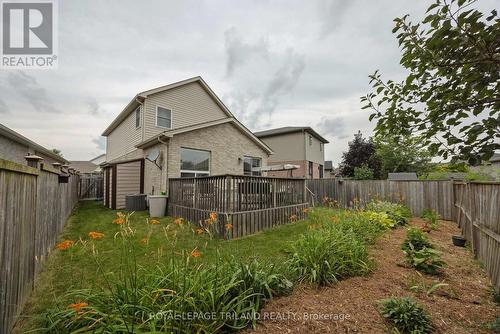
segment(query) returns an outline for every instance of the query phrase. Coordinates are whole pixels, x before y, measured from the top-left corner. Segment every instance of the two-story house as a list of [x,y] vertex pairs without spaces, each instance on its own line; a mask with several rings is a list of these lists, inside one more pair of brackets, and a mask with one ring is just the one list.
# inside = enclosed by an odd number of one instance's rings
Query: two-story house
[[324,154],[324,145],[329,142],[310,127],[284,127],[253,133],[272,149],[274,153],[268,160],[268,166],[289,164],[299,166],[294,170],[268,171],[267,176],[284,177],[300,177],[309,179],[316,178],[323,178],[325,161]]
[[111,208],[123,208],[125,204],[125,195],[137,193],[156,194],[168,191],[168,179],[173,178],[223,174],[252,175],[253,167],[266,165],[272,150],[236,119],[201,77],[195,77],[165,86],[138,93],[107,128],[102,135],[106,137],[106,161],[102,166],[104,171],[105,205]]

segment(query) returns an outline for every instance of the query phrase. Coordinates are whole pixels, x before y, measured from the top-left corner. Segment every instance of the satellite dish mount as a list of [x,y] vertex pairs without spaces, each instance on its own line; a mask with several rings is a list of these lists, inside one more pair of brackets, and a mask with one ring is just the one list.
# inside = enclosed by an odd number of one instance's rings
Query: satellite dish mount
[[153,149],[146,157],[146,159],[152,162],[161,170],[162,170],[162,167],[157,162],[161,155],[160,151],[157,149]]

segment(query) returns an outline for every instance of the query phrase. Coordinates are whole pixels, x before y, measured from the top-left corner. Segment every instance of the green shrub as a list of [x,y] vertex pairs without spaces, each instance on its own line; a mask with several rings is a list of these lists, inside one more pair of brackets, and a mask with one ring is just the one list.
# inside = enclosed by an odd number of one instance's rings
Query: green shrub
[[434,210],[430,209],[424,209],[421,215],[421,219],[422,218],[429,221],[431,224],[431,228],[433,229],[437,229],[438,225],[438,219],[440,218],[438,214]]
[[431,319],[427,312],[419,304],[408,298],[389,298],[381,301],[382,307],[382,315],[401,333],[424,334],[433,332],[433,327]]
[[385,229],[395,228],[396,224],[394,220],[390,218],[388,214],[384,212],[380,212],[368,211],[366,213],[370,222],[374,224],[376,224]]
[[424,247],[419,250],[414,249],[413,245],[410,243],[409,245],[410,249],[404,251],[406,258],[407,264],[419,271],[430,274],[437,274],[445,265],[444,261],[442,261],[440,252],[437,251],[432,248]]
[[374,179],[374,173],[372,169],[370,168],[365,164],[362,165],[362,166],[354,168],[354,179],[359,180],[370,180]]
[[433,248],[433,246],[428,239],[427,235],[424,234],[420,229],[416,228],[409,228],[406,233],[406,237],[402,245],[402,251],[408,251],[411,249],[410,244],[412,245],[414,250],[418,251],[424,248]]
[[380,216],[374,217],[370,212],[364,211],[356,211],[356,212],[344,214],[339,216],[339,222],[335,225],[330,224],[325,226],[336,228],[339,228],[345,231],[349,231],[353,234],[357,236],[357,238],[368,244],[372,244],[387,229],[386,225],[393,222],[386,219],[382,221],[377,220]]
[[391,220],[397,225],[406,225],[411,217],[411,210],[406,206],[401,204],[384,201],[374,200],[367,204],[366,208],[367,210],[382,213],[386,213]]
[[299,280],[324,285],[332,284],[343,278],[360,275],[367,273],[370,269],[368,253],[365,243],[361,240],[351,231],[340,228],[328,228],[324,229],[311,231],[301,237],[293,246],[294,253],[289,262],[291,270],[297,274]]

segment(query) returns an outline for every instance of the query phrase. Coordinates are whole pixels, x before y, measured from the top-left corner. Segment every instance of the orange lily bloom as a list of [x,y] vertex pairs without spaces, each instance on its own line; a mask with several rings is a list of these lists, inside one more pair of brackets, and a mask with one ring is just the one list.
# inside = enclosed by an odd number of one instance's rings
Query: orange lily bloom
[[225,224],[225,229],[228,231],[232,229],[233,227],[233,225],[229,223],[227,224]]
[[124,223],[125,222],[124,218],[120,217],[113,220],[114,225],[115,224],[120,225]]
[[61,250],[65,250],[71,247],[74,243],[74,241],[69,240],[65,240],[62,242],[57,244],[56,247],[57,249]]
[[210,215],[210,219],[214,221],[217,219],[217,213],[215,212],[211,212]]
[[156,225],[154,224],[159,224],[161,223],[157,220],[153,219],[150,221],[150,224]]
[[100,239],[104,237],[104,233],[96,232],[97,231],[92,231],[91,233],[90,231],[88,235],[93,239]]
[[174,223],[178,225],[182,225],[182,218],[178,218],[174,220]]
[[73,309],[78,313],[80,312],[81,308],[89,306],[88,305],[88,303],[84,302],[79,302],[81,303],[76,303],[68,305],[68,307]]
[[197,234],[202,234],[206,231],[205,230],[201,228],[197,228],[196,231]]
[[199,252],[195,247],[195,249],[191,251],[190,256],[191,254],[191,257],[197,258],[201,256],[201,252]]

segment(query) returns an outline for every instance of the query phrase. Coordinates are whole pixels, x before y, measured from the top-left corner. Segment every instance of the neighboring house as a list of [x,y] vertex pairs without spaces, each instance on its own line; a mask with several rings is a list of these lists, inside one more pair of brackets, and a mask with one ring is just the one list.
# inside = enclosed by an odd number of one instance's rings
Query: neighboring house
[[323,178],[325,161],[324,158],[324,145],[329,142],[310,127],[285,127],[262,131],[253,133],[275,152],[269,159],[268,165],[282,165],[287,164],[298,165],[300,168],[289,171],[271,171],[267,173],[268,176],[283,177],[300,177],[309,179],[316,178]]
[[333,178],[338,176],[338,170],[333,167],[333,162],[331,161],[325,161],[324,170],[324,178]]
[[487,161],[482,163],[482,165],[472,167],[470,168],[476,172],[483,173],[491,176],[492,178],[496,180],[500,180],[500,153],[494,153],[492,157]]
[[24,156],[31,155],[35,155],[44,159],[40,163],[51,165],[53,163],[67,164],[69,162],[62,157],[48,149],[47,149],[27,138],[7,127],[1,124],[0,125],[0,159],[9,160],[17,163],[26,165],[28,163]]
[[106,162],[100,165],[104,170],[105,204],[111,208],[123,208],[125,204],[125,195],[136,193],[158,194],[168,191],[168,179],[171,178],[226,174],[249,175],[260,173],[251,167],[266,165],[272,150],[237,120],[201,77],[196,77],[143,92],[136,95],[101,135],[106,136]]
[[71,167],[78,171],[82,174],[89,175],[95,174],[100,172],[100,167],[94,163],[90,161],[70,161],[70,167]]

